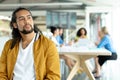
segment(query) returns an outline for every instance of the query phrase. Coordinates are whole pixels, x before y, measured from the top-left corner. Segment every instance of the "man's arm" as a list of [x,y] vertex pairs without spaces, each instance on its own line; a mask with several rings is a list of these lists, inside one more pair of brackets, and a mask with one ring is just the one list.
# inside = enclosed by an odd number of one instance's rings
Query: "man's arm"
[[60,77],[60,63],[59,56],[56,46],[55,47],[54,43],[50,43],[49,46],[48,51],[47,49],[47,54],[46,67],[47,74],[46,75],[45,80],[61,80]]

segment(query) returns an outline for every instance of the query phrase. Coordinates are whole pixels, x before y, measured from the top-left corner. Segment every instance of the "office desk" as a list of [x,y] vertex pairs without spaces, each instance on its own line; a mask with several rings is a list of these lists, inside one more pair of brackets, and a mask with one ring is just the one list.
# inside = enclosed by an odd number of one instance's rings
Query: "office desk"
[[111,55],[111,52],[105,49],[97,49],[99,48],[90,49],[83,47],[85,48],[80,47],[76,48],[78,47],[62,47],[58,49],[59,53],[59,54],[63,54],[75,60],[76,62],[67,79],[68,80],[72,80],[72,79],[78,70],[81,69],[84,73],[85,71],[88,76],[90,80],[95,80],[95,79],[92,73],[86,63],[86,59],[87,60],[91,58],[95,57],[99,55],[105,55],[103,56],[107,55],[105,56]]

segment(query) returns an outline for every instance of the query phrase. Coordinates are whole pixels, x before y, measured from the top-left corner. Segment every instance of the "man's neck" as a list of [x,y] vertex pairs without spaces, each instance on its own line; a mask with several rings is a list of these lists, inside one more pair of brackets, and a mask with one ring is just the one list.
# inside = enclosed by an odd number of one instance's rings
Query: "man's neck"
[[58,35],[54,34],[52,35],[55,37]]
[[32,41],[33,38],[35,34],[35,32],[31,32],[33,33],[25,34],[21,34],[23,43],[24,41],[28,41],[28,42]]
[[22,48],[25,49],[30,43],[34,37],[35,36],[35,32],[34,32],[27,34],[22,34],[21,32],[22,40]]

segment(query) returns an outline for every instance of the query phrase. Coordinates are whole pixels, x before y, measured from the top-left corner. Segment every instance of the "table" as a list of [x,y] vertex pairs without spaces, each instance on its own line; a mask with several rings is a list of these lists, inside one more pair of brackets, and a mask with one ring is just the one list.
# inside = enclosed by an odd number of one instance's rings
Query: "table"
[[95,57],[99,55],[103,55],[106,56],[111,55],[111,52],[105,49],[101,48],[95,48],[91,49],[83,47],[70,47],[66,46],[68,47],[62,47],[58,49],[59,54],[63,54],[75,60],[76,62],[73,68],[68,76],[67,80],[72,80],[72,79],[78,70],[80,69],[85,72],[86,72],[86,73],[88,76],[90,80],[95,80],[95,79],[92,73],[86,63],[86,59],[87,60],[91,58]]

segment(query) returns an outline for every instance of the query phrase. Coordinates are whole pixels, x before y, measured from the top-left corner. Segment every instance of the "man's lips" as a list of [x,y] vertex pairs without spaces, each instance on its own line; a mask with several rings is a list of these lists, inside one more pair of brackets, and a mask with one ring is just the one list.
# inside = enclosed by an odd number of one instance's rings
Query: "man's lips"
[[28,24],[23,27],[25,28],[30,28],[32,26]]

